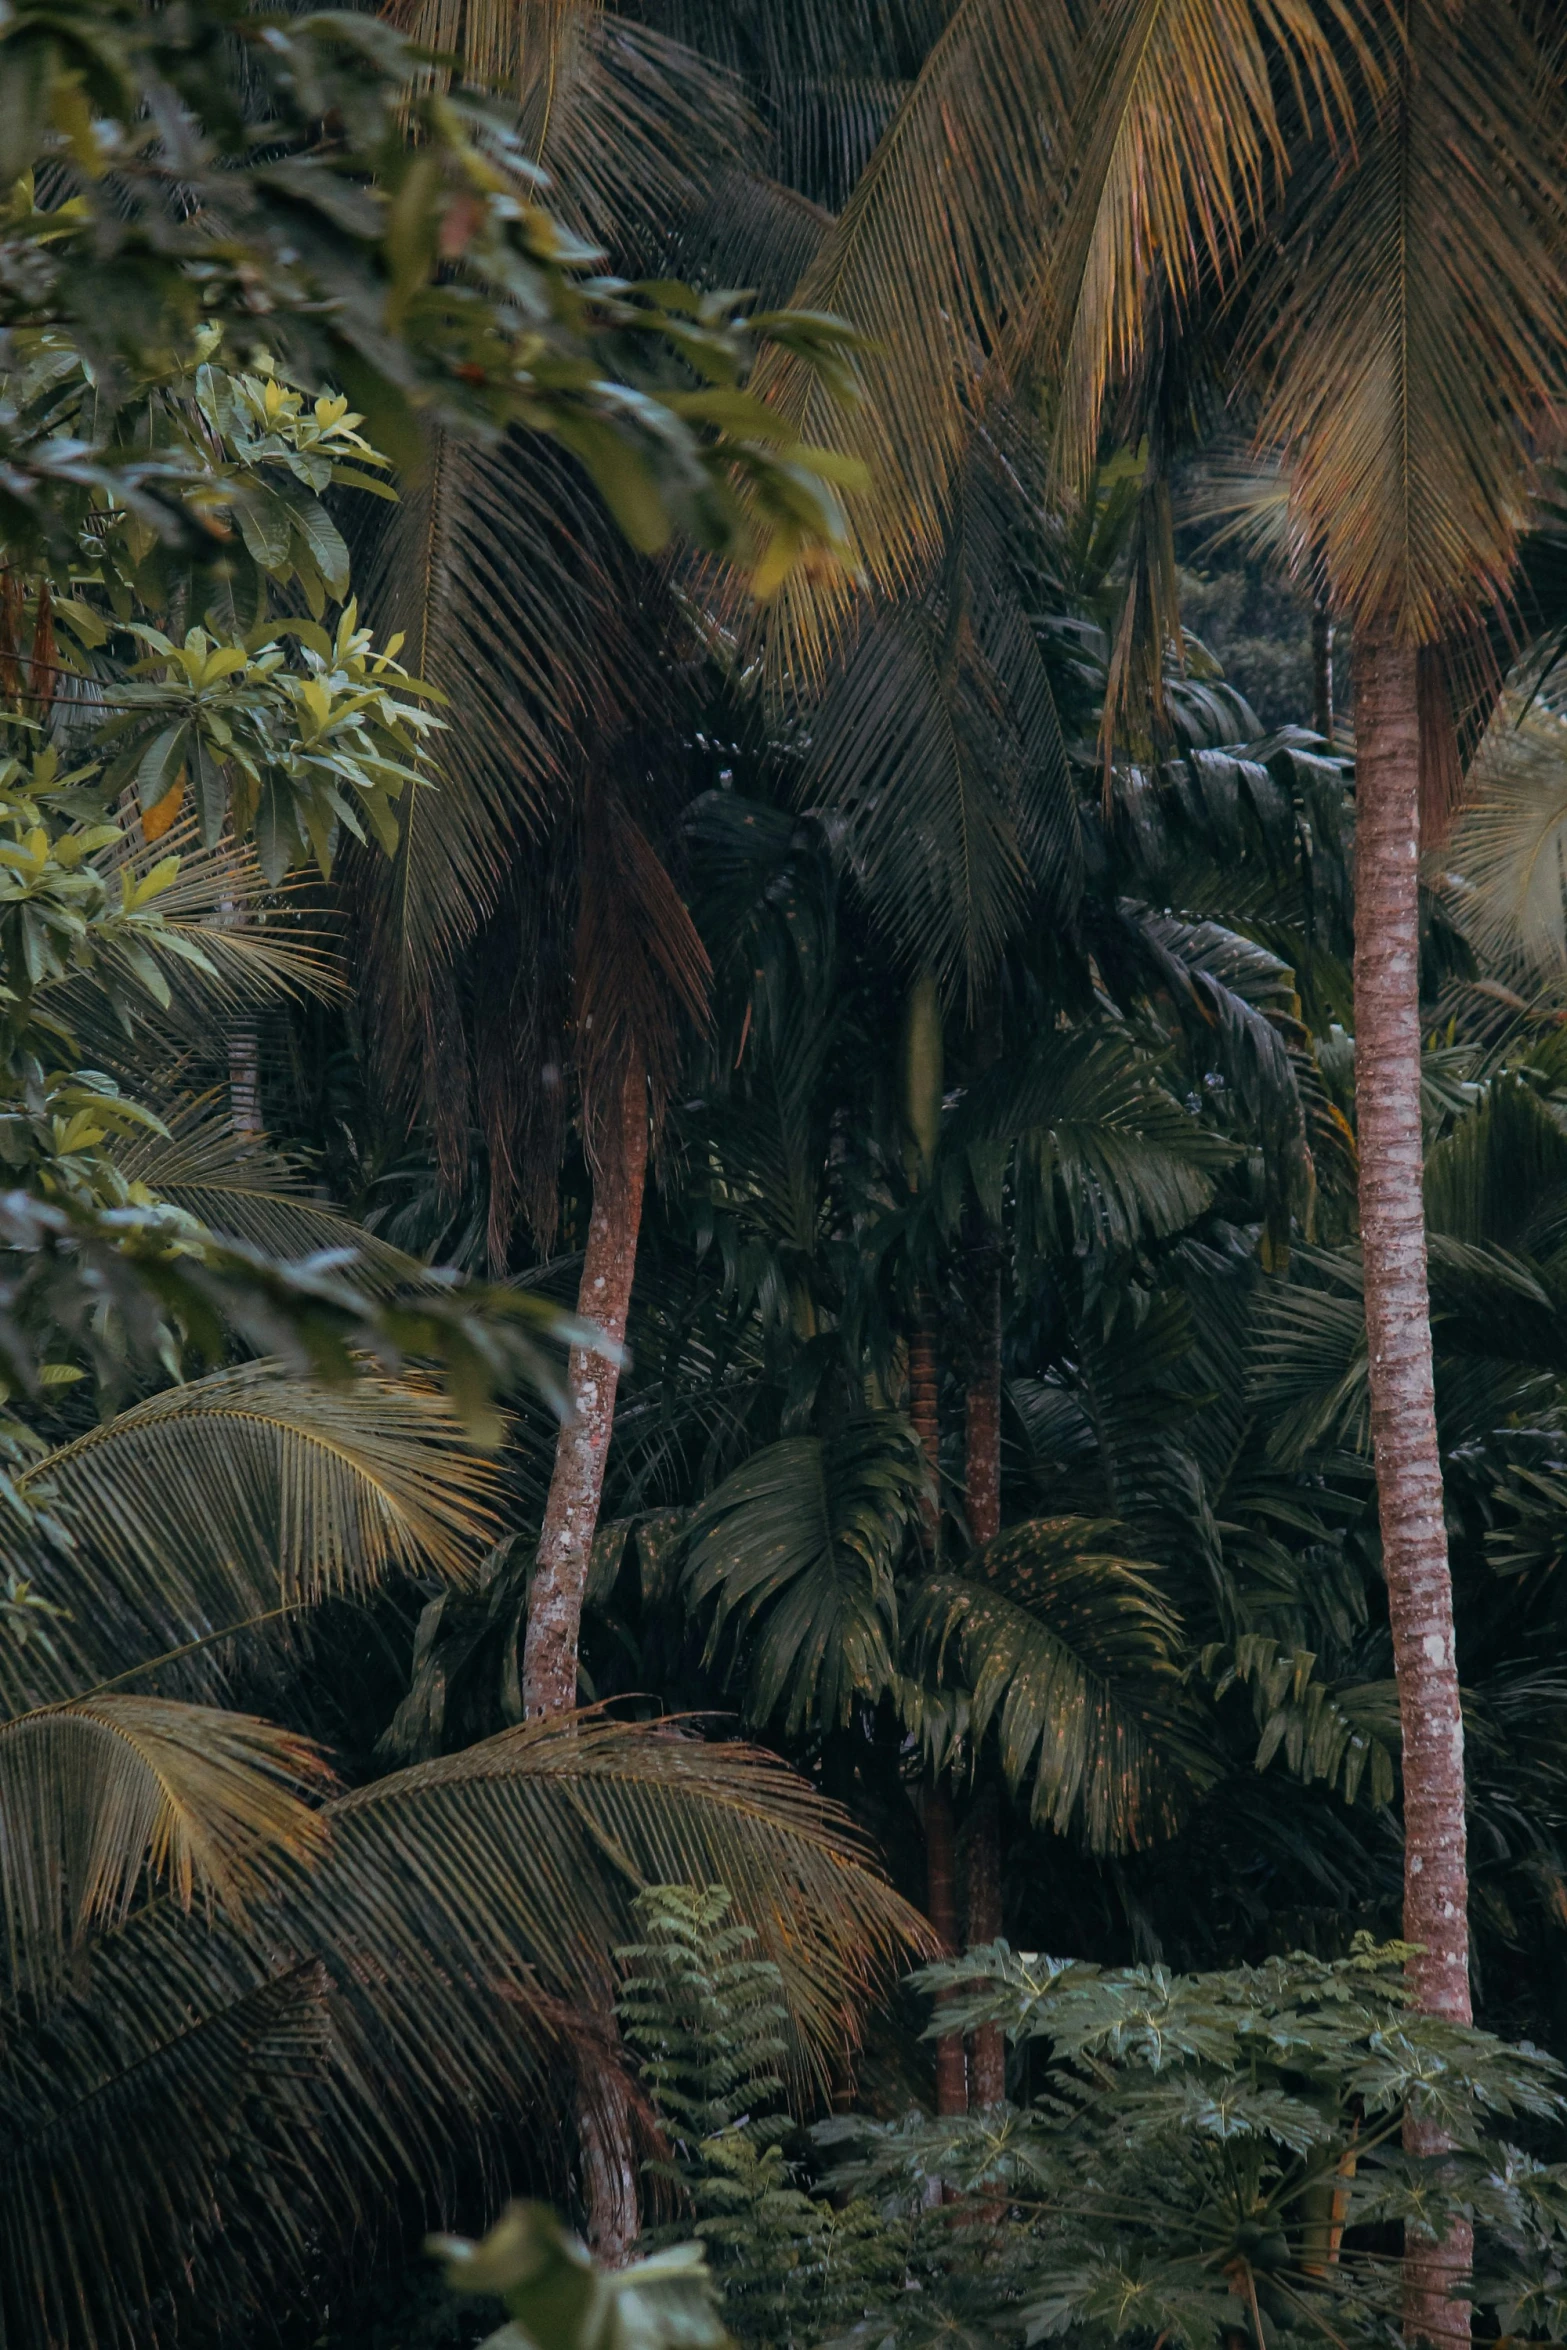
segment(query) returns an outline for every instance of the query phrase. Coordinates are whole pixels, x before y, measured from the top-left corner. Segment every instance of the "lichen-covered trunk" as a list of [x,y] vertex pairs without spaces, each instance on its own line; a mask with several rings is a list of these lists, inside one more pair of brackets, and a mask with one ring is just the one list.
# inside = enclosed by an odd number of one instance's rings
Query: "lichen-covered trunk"
[[[1421,750],[1416,658],[1387,628],[1357,628],[1356,671],[1355,1031],[1360,1216],[1369,1356],[1371,1425],[1401,1722],[1405,1856],[1403,1932],[1419,1950],[1409,1963],[1410,1984],[1422,2012],[1470,2021],[1463,1732],[1434,1400],[1423,1196],[1417,892]],[[1462,2229],[1434,2248],[1411,2245],[1406,2255],[1406,2331],[1441,2342],[1468,2337],[1468,2307],[1452,2293],[1469,2262],[1468,2231]],[[1440,2152],[1441,2140],[1411,2121],[1405,2140],[1415,2150]]]
[[[576,1701],[578,1640],[590,1554],[598,1518],[618,1380],[617,1363],[599,1352],[574,1347],[567,1366],[570,1413],[560,1429],[528,1609],[523,1666],[524,1709],[530,1720],[572,1708]],[[636,1262],[648,1148],[646,1085],[640,1069],[633,1069],[624,1080],[619,1116],[606,1136],[597,1177],[577,1309],[618,1345],[624,1338]]]
[[[986,1545],[999,1534],[1001,1523],[1001,1266],[998,1248],[990,1242],[978,1254],[974,1269],[975,1342],[966,1397],[965,1481],[970,1535],[976,1545]],[[979,1791],[965,1824],[965,1947],[983,1946],[998,1939],[1002,1931],[1000,1872],[1000,1805],[994,1786]],[[971,2104],[980,2109],[999,2103],[1005,2094],[1005,2047],[1000,2027],[987,2023],[970,2035],[968,2075]]]

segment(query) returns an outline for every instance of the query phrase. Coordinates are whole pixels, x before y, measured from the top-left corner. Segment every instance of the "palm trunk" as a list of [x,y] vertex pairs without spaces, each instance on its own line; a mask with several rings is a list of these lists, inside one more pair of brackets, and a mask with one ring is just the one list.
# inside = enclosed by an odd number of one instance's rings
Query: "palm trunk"
[[[922,1534],[930,1564],[937,1563],[939,1540],[939,1379],[934,1325],[923,1301],[918,1299],[909,1344],[909,1416],[924,1453],[931,1489],[922,1509]],[[923,1799],[927,1878],[927,1914],[949,1954],[958,1949],[955,1819],[950,1790],[934,1775],[926,1781]],[[936,2043],[937,2113],[953,2117],[967,2111],[966,2070],[962,2035],[944,2033]]]
[[[600,1505],[618,1381],[617,1364],[599,1353],[577,1348],[570,1353],[567,1386],[572,1415],[561,1426],[529,1600],[523,1663],[524,1710],[530,1720],[571,1709],[576,1703],[578,1645],[583,1598]],[[607,1136],[595,1192],[578,1299],[578,1312],[618,1345],[624,1338],[636,1262],[648,1146],[646,1083],[640,1068],[632,1068],[624,1080],[620,1117]]]
[[[927,1915],[949,1954],[958,1949],[955,1822],[951,1793],[941,1781],[932,1779],[925,1789],[924,1808],[927,1878]],[[936,2100],[938,2116],[953,2117],[965,2114],[968,2104],[965,2055],[962,2034],[945,2033],[936,2041]]]
[[[1001,1894],[1000,1804],[994,1785],[986,1785],[978,1793],[965,1824],[965,1948],[973,1948],[995,1942],[1002,1933]],[[1004,2038],[998,2025],[981,2025],[968,2039],[970,2103],[976,2110],[996,2105],[1004,2099],[1006,2086]]]
[[1319,598],[1313,605],[1311,633],[1313,683],[1313,721],[1316,732],[1331,746],[1334,736],[1334,626],[1327,603]]
[[[1417,1950],[1408,1971],[1419,2009],[1463,2022],[1470,2021],[1463,1733],[1434,1401],[1422,1181],[1417,896],[1420,754],[1416,656],[1386,629],[1357,629],[1355,927],[1356,1096],[1372,1437],[1402,1730],[1405,1852],[1403,1931]],[[1406,2254],[1406,2330],[1439,2342],[1468,2336],[1468,2309],[1451,2291],[1469,2264],[1468,2230],[1457,2230],[1443,2245]],[[1411,2121],[1405,2139],[1413,2151],[1440,2152],[1443,2140]]]
[[922,1302],[917,1302],[914,1327],[909,1337],[908,1370],[910,1420],[925,1457],[930,1487],[921,1509],[922,1534],[926,1550],[934,1565],[938,1554],[940,1509],[939,1496],[939,1389],[935,1331]]
[[[1000,1533],[1001,1267],[999,1251],[991,1241],[978,1252],[975,1269],[976,1341],[966,1399],[965,1479],[970,1533],[975,1545],[984,1546]],[[979,1791],[965,1828],[965,1947],[982,1946],[1001,1936],[999,1802],[993,1785]],[[1005,2094],[1005,2049],[1000,2027],[987,2023],[969,2037],[970,2102],[979,2109],[1000,2103]]]

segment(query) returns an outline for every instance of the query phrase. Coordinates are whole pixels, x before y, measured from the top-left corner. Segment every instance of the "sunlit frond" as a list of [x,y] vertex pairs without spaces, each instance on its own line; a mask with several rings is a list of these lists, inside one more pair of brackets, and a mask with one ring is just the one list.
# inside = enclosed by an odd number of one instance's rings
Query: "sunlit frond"
[[1268,341],[1273,378],[1260,426],[1265,445],[1288,447],[1299,529],[1321,553],[1336,601],[1355,613],[1394,615],[1410,639],[1434,642],[1462,611],[1506,597],[1525,511],[1528,465],[1543,407],[1562,394],[1567,284],[1561,241],[1556,136],[1544,112],[1555,81],[1525,31],[1527,11],[1488,0],[1417,0],[1389,21],[1381,91],[1363,101],[1352,153],[1318,156],[1299,182],[1298,226],[1283,242]]
[[135,1134],[116,1151],[117,1163],[126,1176],[199,1218],[211,1231],[252,1244],[284,1258],[303,1258],[322,1251],[353,1251],[356,1278],[372,1287],[418,1276],[419,1265],[312,1194],[303,1172],[284,1154],[236,1132],[226,1108],[207,1096],[188,1100],[164,1118],[168,1134]]
[[68,1612],[50,1626],[52,1657],[40,1643],[0,1643],[0,1701],[13,1710],[78,1689],[135,1662],[264,1614],[343,1592],[366,1591],[394,1573],[422,1571],[460,1579],[470,1572],[491,1536],[495,1471],[471,1449],[439,1393],[369,1375],[329,1390],[261,1361],[226,1370],[148,1398],[44,1457],[21,1481],[25,1495],[69,1531],[72,1547],[30,1550],[25,1566],[43,1596]]
[[289,1732],[242,1714],[123,1693],[101,1694],[0,1725],[0,1908],[4,1912],[11,1995],[56,1992],[91,1929],[119,1924],[139,1890],[161,1884],[186,1911],[195,1900],[220,1908],[235,1925],[288,1868],[318,1859],[329,1836],[322,1814],[302,1799],[330,1787],[331,1777],[313,1746]]

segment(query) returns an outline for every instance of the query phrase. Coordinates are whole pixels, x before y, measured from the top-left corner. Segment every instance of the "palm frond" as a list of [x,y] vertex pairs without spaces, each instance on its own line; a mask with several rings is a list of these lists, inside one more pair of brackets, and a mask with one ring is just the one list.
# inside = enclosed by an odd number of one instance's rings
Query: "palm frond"
[[1126,1031],[1084,1025],[1044,1033],[1027,1054],[990,1074],[974,1090],[954,1126],[954,1137],[968,1148],[1009,1140],[1015,1147],[1020,1242],[1027,1251],[1045,1253],[1058,1246],[1126,1246],[1141,1232],[1168,1236],[1193,1220],[1213,1197],[1214,1174],[1233,1157],[1233,1145],[1201,1123],[1158,1083],[1157,1064],[1139,1052]]
[[[1234,276],[1247,238],[1283,177],[1286,152],[1273,98],[1273,64],[1281,52],[1298,94],[1310,88],[1333,121],[1342,121],[1350,104],[1323,11],[1304,0],[1120,0],[1092,14],[1077,70],[1071,188],[1052,251],[1047,284],[1030,308],[1042,327],[1033,357],[1059,385],[1057,435],[1062,469],[1075,481],[1086,481],[1097,453],[1105,398],[1112,379],[1132,371],[1165,289],[1179,313],[1189,313],[1204,278],[1223,283]],[[1331,10],[1341,30],[1353,20],[1349,8]]]
[[11,1995],[45,1999],[58,1992],[92,1929],[117,1926],[146,1885],[164,1885],[185,1911],[198,1899],[243,1926],[248,1908],[289,1868],[318,1860],[329,1835],[321,1812],[302,1799],[332,1785],[332,1776],[308,1742],[251,1716],[123,1693],[105,1693],[0,1724],[0,1908],[4,1911]]
[[731,1653],[744,1680],[747,1713],[759,1723],[780,1712],[791,1731],[812,1719],[846,1722],[857,1696],[874,1701],[892,1681],[897,1635],[893,1569],[907,1529],[916,1522],[926,1475],[918,1442],[904,1422],[889,1415],[835,1438],[797,1437],[762,1448],[726,1479],[693,1516],[688,1532],[687,1591],[695,1608],[712,1605],[708,1658]]
[[[0,2335],[9,2343],[71,2340],[90,2350],[147,2336],[148,2317],[196,2271],[226,2314],[254,2322],[262,2310],[266,2276],[297,2270],[307,2258],[312,2209],[332,2173],[319,2139],[320,2081],[332,2062],[326,1972],[312,1961],[273,1975],[214,1937],[166,1932],[155,1948],[107,1946],[95,1967],[95,1997],[57,2009],[46,2032],[9,2036],[0,2057]],[[300,2159],[311,2150],[308,2186]]]
[[1466,801],[1444,862],[1454,870],[1456,917],[1480,954],[1502,974],[1551,977],[1567,969],[1567,718],[1549,704],[1537,700],[1524,709],[1516,696],[1505,696],[1470,768]]
[[919,1668],[940,1673],[946,1659],[972,1692],[972,1734],[977,1743],[995,1721],[1001,1765],[1013,1792],[1026,1793],[1030,1819],[1062,1833],[1078,1830],[1094,1851],[1125,1850],[1169,1833],[1192,1790],[1192,1752],[1178,1734],[1175,1654],[1181,1630],[1150,1569],[1130,1562],[1106,1547],[1107,1525],[1074,1518],[1041,1519],[1009,1529],[976,1555],[965,1577],[931,1577],[918,1588],[911,1606],[909,1640]]
[[261,1615],[343,1592],[368,1591],[391,1574],[422,1571],[462,1580],[488,1542],[496,1471],[470,1448],[443,1397],[416,1384],[367,1376],[328,1390],[263,1361],[239,1366],[157,1394],[48,1454],[20,1479],[23,1497],[45,1512],[67,1546],[41,1546],[25,1561],[41,1595],[66,1613],[50,1626],[50,1646],[0,1644],[0,1703],[13,1710],[70,1693],[136,1661]]
[[1260,424],[1263,442],[1290,451],[1294,503],[1302,535],[1320,549],[1336,602],[1355,613],[1394,616],[1410,640],[1434,641],[1466,611],[1508,597],[1541,401],[1558,396],[1567,290],[1558,226],[1556,78],[1533,48],[1525,10],[1484,0],[1420,0],[1387,24],[1385,64],[1362,103],[1353,148],[1300,179],[1297,228],[1280,242],[1282,276],[1269,317],[1272,382]]
[[735,1916],[779,1970],[790,2015],[788,2075],[800,2103],[816,2103],[856,2044],[867,2007],[909,1958],[934,1953],[930,1928],[887,1884],[850,1819],[773,1756],[739,1745],[708,1745],[672,1724],[621,1723],[591,1713],[517,1729],[451,1757],[388,1777],[329,1806],[330,1843],[318,1864],[271,1900],[253,1942],[193,1925],[169,1902],[155,1904],[93,1950],[90,1989],[0,2052],[0,2309],[9,2339],[32,2340],[42,2310],[60,2338],[103,2346],[203,2308],[239,2330],[288,2308],[318,2273],[324,2241],[341,2236],[344,2217],[370,2219],[402,2185],[436,2188],[455,2149],[494,2148],[524,2099],[551,2123],[540,2158],[565,2130],[559,2074],[592,2083],[614,2061],[591,2020],[609,1998],[608,1953],[636,1937],[635,1897],[651,1883],[730,1886]]
[[128,1179],[145,1184],[160,1197],[190,1212],[216,1234],[239,1239],[284,1258],[301,1258],[325,1251],[353,1251],[356,1278],[373,1288],[416,1278],[421,1266],[310,1193],[304,1175],[288,1156],[235,1132],[228,1110],[209,1095],[190,1099],[165,1115],[166,1135],[147,1132],[133,1136],[117,1150],[116,1162]]
[[[863,404],[847,418],[798,364],[779,356],[758,369],[757,386],[815,441],[846,448],[867,464],[872,488],[850,500],[852,522],[871,580],[886,595],[922,586],[939,559],[952,487],[970,432],[986,355],[997,348],[1000,322],[1027,308],[1038,256],[1060,199],[1079,49],[1074,9],[1065,5],[1032,6],[1028,0],[959,0],[796,294],[801,305],[842,315],[867,338]],[[795,582],[783,590],[770,645],[779,669],[807,682],[820,677],[853,624],[853,591],[842,582]]]

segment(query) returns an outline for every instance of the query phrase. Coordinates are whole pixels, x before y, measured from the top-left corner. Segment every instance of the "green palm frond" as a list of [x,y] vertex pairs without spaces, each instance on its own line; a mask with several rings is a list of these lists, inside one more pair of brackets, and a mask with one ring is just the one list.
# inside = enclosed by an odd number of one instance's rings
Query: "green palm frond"
[[687,1590],[694,1607],[713,1606],[707,1656],[732,1655],[744,1680],[746,1712],[759,1723],[779,1713],[792,1731],[811,1719],[845,1722],[857,1696],[875,1700],[892,1681],[898,1628],[892,1572],[907,1529],[916,1522],[926,1474],[918,1442],[901,1418],[885,1415],[835,1438],[797,1437],[762,1448],[720,1485],[693,1517],[688,1534]]
[[219,1236],[235,1238],[283,1258],[303,1258],[325,1251],[353,1251],[356,1280],[373,1289],[418,1277],[421,1266],[310,1193],[305,1175],[286,1155],[235,1131],[225,1104],[211,1094],[186,1100],[163,1115],[167,1134],[138,1133],[117,1149],[116,1163],[127,1177],[193,1215]]
[[1429,1230],[1462,1241],[1526,1249],[1534,1228],[1559,1223],[1567,1197],[1567,1140],[1556,1108],[1524,1072],[1502,1071],[1482,1087],[1478,1098],[1427,1150],[1424,1194]]
[[1232,1652],[1204,1654],[1204,1670],[1215,1671],[1215,1697],[1237,1682],[1251,1687],[1259,1738],[1254,1767],[1262,1772],[1278,1757],[1302,1783],[1322,1782],[1338,1788],[1346,1803],[1353,1804],[1364,1785],[1372,1805],[1387,1806],[1394,1798],[1400,1730],[1396,1683],[1321,1679],[1316,1672],[1317,1658],[1308,1651],[1290,1651],[1274,1638],[1249,1633],[1238,1639]]
[[972,1735],[977,1743],[995,1721],[1000,1761],[1010,1787],[1026,1796],[1030,1819],[1062,1833],[1078,1831],[1094,1851],[1122,1850],[1148,1843],[1172,1829],[1191,1790],[1196,1748],[1179,1734],[1175,1659],[1181,1628],[1150,1570],[1107,1549],[1108,1524],[1075,1518],[1040,1519],[1009,1529],[978,1553],[964,1577],[936,1576],[919,1586],[911,1606],[908,1637],[918,1670],[940,1674],[947,1662],[972,1692]]
[[228,1369],[150,1397],[47,1455],[20,1478],[23,1497],[65,1529],[70,1548],[42,1548],[26,1562],[42,1596],[66,1612],[50,1626],[50,1648],[0,1641],[0,1703],[13,1710],[64,1695],[137,1661],[262,1615],[346,1592],[366,1592],[391,1574],[419,1571],[465,1579],[491,1536],[495,1472],[469,1445],[443,1397],[416,1384],[366,1375],[329,1390],[263,1361]]
[[1169,1235],[1189,1224],[1212,1199],[1215,1173],[1233,1159],[1235,1147],[1185,1109],[1159,1081],[1159,1069],[1124,1030],[1105,1025],[1046,1030],[1025,1054],[999,1066],[976,1086],[954,1125],[954,1137],[978,1157],[984,1146],[1007,1141],[1014,1146],[1020,1246],[1038,1254],[1081,1245],[1108,1247],[1132,1245],[1139,1234]]
[[329,1835],[322,1813],[302,1799],[332,1785],[316,1749],[291,1733],[246,1715],[122,1693],[104,1693],[0,1725],[0,1908],[4,1912],[11,1996],[56,1994],[92,1929],[117,1925],[147,1884],[166,1886],[181,1908],[217,1905],[236,1925],[285,1868],[318,1860]]

